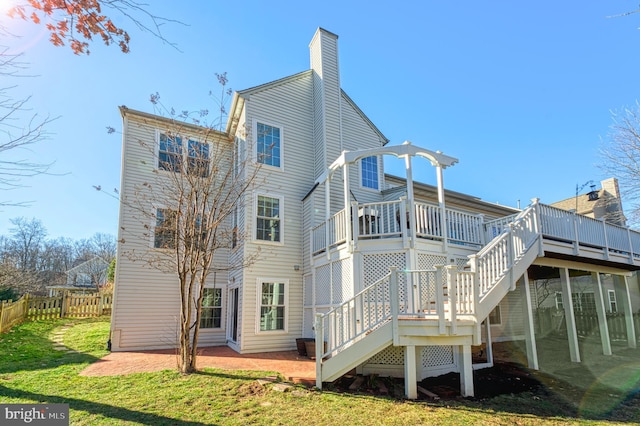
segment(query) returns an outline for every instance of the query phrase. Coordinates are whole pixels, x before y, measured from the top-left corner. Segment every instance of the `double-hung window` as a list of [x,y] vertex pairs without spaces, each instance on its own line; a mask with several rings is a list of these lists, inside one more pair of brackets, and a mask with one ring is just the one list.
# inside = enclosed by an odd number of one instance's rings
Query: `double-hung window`
[[378,172],[378,158],[375,156],[369,156],[371,157],[366,157],[361,160],[361,181],[362,187],[378,190],[379,189]]
[[158,208],[156,211],[156,220],[154,232],[154,248],[170,249],[175,247],[176,241],[176,226],[177,212],[174,210],[163,208]]
[[210,164],[210,152],[208,143],[190,139],[185,144],[181,136],[159,133],[158,160],[158,169],[179,173],[183,172],[183,168],[189,174],[204,177],[208,176]]
[[200,322],[200,328],[221,328],[222,308],[222,290],[219,288],[204,288],[203,292],[202,306]]
[[275,242],[281,242],[281,216],[280,199],[266,196],[258,195],[257,200],[256,234],[256,239],[259,240]]
[[256,125],[256,139],[257,161],[262,164],[275,167],[281,167],[282,140],[281,135],[281,129],[273,126],[257,122]]
[[159,139],[158,164],[158,168],[161,170],[165,170],[177,172],[180,172],[183,153],[182,152],[182,139],[177,136],[172,136],[162,133],[161,132]]
[[286,303],[285,293],[286,287],[284,282],[262,281],[260,284],[260,308],[259,331],[268,331],[285,330],[285,317]]
[[618,312],[617,307],[617,302],[616,297],[615,290],[608,290],[607,295],[608,293],[608,298],[609,312],[614,313]]
[[188,173],[191,174],[203,177],[207,177],[209,173],[209,164],[210,160],[209,155],[209,144],[192,140],[188,140]]

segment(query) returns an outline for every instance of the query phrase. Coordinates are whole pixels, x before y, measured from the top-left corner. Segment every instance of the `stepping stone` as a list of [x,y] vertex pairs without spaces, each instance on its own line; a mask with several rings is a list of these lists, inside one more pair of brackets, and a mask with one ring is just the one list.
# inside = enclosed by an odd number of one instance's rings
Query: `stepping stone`
[[286,392],[292,389],[293,386],[291,384],[285,383],[276,383],[275,385],[274,383],[273,390],[275,391],[282,392]]

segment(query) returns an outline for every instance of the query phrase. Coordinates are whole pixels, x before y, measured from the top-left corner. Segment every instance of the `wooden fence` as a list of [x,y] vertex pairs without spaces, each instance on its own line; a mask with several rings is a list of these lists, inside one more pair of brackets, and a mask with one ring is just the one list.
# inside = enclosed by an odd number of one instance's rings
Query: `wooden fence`
[[72,318],[95,317],[111,313],[113,294],[108,293],[75,294],[66,292],[60,296],[52,297],[31,296],[26,294],[15,302],[1,302],[0,307],[0,333],[7,331],[13,326],[26,320],[41,320],[61,318]]
[[[552,308],[540,308],[535,312],[536,320],[536,335],[543,337],[551,333],[555,332],[566,333],[566,324],[563,311]],[[574,312],[577,334],[581,337],[585,337],[594,335],[599,336],[600,331],[596,312]],[[627,331],[624,313],[606,313],[608,331],[611,340],[627,340]],[[640,341],[640,313],[634,313],[633,317],[636,335],[636,339]]]

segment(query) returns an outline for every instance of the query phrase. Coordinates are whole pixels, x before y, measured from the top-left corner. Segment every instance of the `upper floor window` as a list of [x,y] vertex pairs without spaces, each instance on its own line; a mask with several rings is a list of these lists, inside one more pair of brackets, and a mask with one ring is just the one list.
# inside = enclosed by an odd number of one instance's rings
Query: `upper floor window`
[[256,239],[265,241],[280,242],[281,238],[280,221],[281,223],[280,206],[280,199],[266,196],[259,195],[257,199],[256,237]]
[[204,177],[208,176],[210,159],[209,148],[209,143],[188,139],[185,145],[181,136],[169,135],[160,132],[159,137],[158,160],[158,169],[181,173],[185,164],[187,173]]
[[161,132],[159,140],[158,167],[161,170],[166,170],[180,172],[181,168],[182,155],[182,138],[175,136],[169,136]]
[[371,157],[366,157],[361,160],[361,167],[362,187],[369,188],[377,190],[379,189],[378,176],[378,171],[377,156],[369,156]]
[[177,211],[163,208],[158,208],[156,211],[156,222],[154,232],[154,248],[168,248],[166,249],[174,248],[176,243],[176,221]]
[[281,167],[281,130],[280,128],[257,122],[256,127],[257,162],[274,167]]
[[203,292],[202,306],[200,324],[200,328],[221,328],[222,308],[222,290],[219,288],[204,288]]
[[210,160],[209,155],[209,144],[192,140],[188,140],[188,173],[203,177],[209,176],[209,164]]

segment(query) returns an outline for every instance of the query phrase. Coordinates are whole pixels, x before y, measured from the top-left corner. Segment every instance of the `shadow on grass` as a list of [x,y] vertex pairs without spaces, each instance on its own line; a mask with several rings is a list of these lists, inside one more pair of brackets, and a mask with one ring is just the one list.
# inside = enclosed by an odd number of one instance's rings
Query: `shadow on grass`
[[7,397],[31,400],[35,403],[64,404],[69,404],[70,408],[95,414],[108,418],[117,419],[136,422],[147,425],[204,425],[205,423],[181,420],[159,415],[130,410],[125,408],[73,398],[65,398],[58,396],[35,393],[22,390],[7,388],[0,384],[0,395]]
[[[0,365],[0,374],[12,373],[20,371],[33,371],[46,369],[65,364],[78,364],[95,362],[98,358],[88,354],[71,352],[67,350],[55,350],[53,341],[43,335],[64,324],[63,322],[42,322],[25,323],[0,336],[0,353],[2,353],[2,361]],[[44,332],[37,327],[44,327],[48,329]]]

